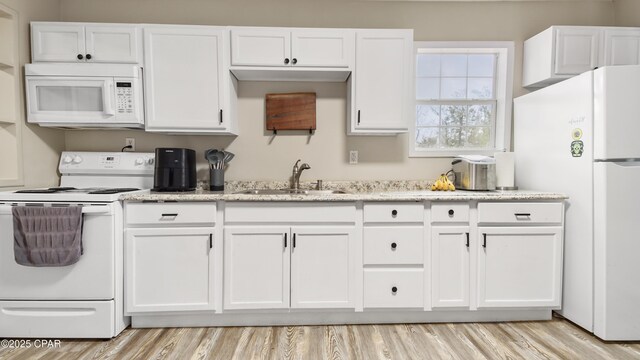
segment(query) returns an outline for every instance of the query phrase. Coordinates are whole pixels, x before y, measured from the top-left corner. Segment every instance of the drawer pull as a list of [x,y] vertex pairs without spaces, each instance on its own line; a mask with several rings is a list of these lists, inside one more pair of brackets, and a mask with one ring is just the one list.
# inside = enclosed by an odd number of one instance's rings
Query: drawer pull
[[297,247],[296,246],[296,233],[293,233],[292,244],[293,242],[293,248]]
[[452,209],[451,209],[449,211],[448,209],[448,214],[451,218],[454,214],[454,210]]
[[213,234],[209,234],[209,246],[211,250],[213,247]]
[[529,213],[516,213],[514,214],[517,220],[531,220],[531,214]]
[[397,247],[397,243],[393,242],[391,245],[391,247],[394,251]]
[[393,292],[391,293],[395,293],[393,294],[397,293],[398,290],[397,287],[393,286],[395,287],[392,287],[391,291]]
[[177,213],[168,213],[166,214],[161,214],[161,219],[159,220],[175,220],[178,215]]
[[487,234],[485,233],[483,233],[483,243],[482,247],[485,248],[486,248],[486,246]]
[[284,248],[288,247],[287,246],[287,233],[284,233]]
[[392,213],[392,217],[396,217],[398,213],[398,211],[394,209],[393,211],[392,209],[391,215]]
[[468,231],[466,234],[466,247],[469,248],[470,244],[470,235]]

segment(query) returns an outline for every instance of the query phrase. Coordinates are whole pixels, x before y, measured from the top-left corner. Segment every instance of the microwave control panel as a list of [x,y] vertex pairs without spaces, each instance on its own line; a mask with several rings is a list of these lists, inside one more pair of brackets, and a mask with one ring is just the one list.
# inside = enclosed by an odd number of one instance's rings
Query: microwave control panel
[[116,81],[116,110],[118,114],[133,114],[134,110],[134,98],[132,82],[122,81]]

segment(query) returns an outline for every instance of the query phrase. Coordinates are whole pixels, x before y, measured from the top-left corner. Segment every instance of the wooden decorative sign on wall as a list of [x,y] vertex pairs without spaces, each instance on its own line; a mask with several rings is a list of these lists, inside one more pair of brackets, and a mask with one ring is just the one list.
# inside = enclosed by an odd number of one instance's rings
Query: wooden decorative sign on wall
[[279,94],[266,94],[266,129],[275,132],[282,130],[306,130],[310,132],[316,129],[316,93],[283,93]]

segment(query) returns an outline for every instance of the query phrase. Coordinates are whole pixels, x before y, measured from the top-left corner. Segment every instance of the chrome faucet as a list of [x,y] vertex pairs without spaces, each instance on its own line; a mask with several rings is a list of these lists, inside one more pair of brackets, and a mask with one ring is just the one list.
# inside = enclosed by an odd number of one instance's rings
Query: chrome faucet
[[298,159],[296,163],[294,165],[292,173],[292,181],[291,188],[297,190],[299,189],[300,185],[300,176],[303,170],[304,170],[312,168],[306,163],[304,163],[298,167],[298,163],[302,160]]

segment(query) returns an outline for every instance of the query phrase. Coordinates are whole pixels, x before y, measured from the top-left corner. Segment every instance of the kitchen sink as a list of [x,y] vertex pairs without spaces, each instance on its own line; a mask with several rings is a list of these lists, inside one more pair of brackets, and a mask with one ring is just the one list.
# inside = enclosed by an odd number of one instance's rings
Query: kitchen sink
[[235,193],[237,194],[258,195],[327,195],[348,194],[344,191],[340,190],[314,190],[292,189],[250,189],[241,191]]

